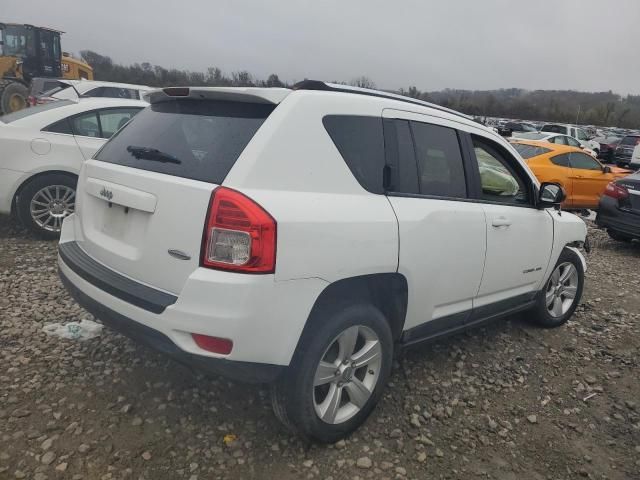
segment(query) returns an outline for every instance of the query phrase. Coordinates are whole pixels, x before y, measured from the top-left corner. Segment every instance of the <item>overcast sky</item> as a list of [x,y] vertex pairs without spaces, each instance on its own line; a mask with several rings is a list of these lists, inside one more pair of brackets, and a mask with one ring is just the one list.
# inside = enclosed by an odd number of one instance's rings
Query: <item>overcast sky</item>
[[284,80],[292,81],[306,78],[348,81],[362,74],[371,78],[379,88],[392,89],[414,85],[421,90],[436,90],[444,88],[487,89],[514,87],[533,89],[574,89],[588,91],[612,90],[619,93],[640,93],[640,0],[394,0],[186,0],[178,1],[156,0],[24,0],[18,1],[0,0],[0,20],[48,26],[68,32],[62,37],[63,50],[75,52],[89,48],[120,63],[147,62],[167,67],[204,71],[210,66],[217,66],[226,72],[247,70],[260,79],[276,72]]

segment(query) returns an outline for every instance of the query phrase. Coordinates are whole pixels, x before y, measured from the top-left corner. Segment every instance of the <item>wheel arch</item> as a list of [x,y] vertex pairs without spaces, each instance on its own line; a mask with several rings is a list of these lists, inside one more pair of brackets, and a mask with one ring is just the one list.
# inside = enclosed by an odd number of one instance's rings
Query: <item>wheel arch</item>
[[56,174],[60,174],[68,176],[68,177],[77,179],[78,175],[69,171],[63,170],[46,170],[34,174],[23,180],[22,182],[18,187],[13,195],[11,206],[11,214],[13,217],[16,213],[17,204],[17,200],[19,196],[22,191],[28,184],[37,179],[47,175]]
[[406,278],[400,272],[371,274],[342,279],[334,282],[325,287],[314,303],[296,347],[300,345],[301,339],[312,330],[314,325],[325,316],[341,309],[346,305],[357,303],[368,303],[373,305],[381,311],[389,323],[394,340],[398,340],[403,330],[406,316],[408,299],[408,287]]

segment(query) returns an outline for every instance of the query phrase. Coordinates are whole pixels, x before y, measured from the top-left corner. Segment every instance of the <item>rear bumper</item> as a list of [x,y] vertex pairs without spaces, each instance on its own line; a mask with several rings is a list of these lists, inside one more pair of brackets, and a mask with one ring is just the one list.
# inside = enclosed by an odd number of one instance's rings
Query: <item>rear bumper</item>
[[[69,290],[80,304],[109,326],[186,362],[239,380],[269,382],[279,368],[288,366],[313,305],[328,282],[315,278],[275,282],[274,275],[251,275],[198,268],[189,276],[178,295],[163,292],[124,276],[91,258],[82,248],[83,240],[76,215],[70,215],[64,222],[61,237],[60,253],[58,260],[60,275]],[[232,351],[226,356],[201,349],[193,340],[192,333],[231,339],[233,343]],[[251,376],[246,371],[256,371]],[[265,368],[253,368],[257,364]]]
[[596,219],[596,223],[601,227],[609,229],[640,239],[640,215],[623,211],[617,208],[617,201],[604,195],[601,199]]
[[250,383],[269,383],[275,380],[286,367],[278,365],[251,362],[231,361],[221,358],[212,358],[191,354],[182,350],[165,335],[160,332],[135,321],[101,304],[84,293],[69,280],[60,269],[59,274],[63,283],[73,298],[90,313],[109,327],[134,340],[169,356],[180,362],[206,372],[227,377],[238,381]]

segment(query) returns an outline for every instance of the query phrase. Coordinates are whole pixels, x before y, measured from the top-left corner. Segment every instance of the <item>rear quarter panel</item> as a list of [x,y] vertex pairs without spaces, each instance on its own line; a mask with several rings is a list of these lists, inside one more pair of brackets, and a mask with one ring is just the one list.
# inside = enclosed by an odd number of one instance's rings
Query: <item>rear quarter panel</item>
[[300,91],[290,95],[280,104],[251,141],[222,184],[240,190],[262,205],[276,220],[278,225],[276,280],[318,277],[330,282],[359,275],[396,272],[398,260],[398,230],[396,218],[386,196],[368,193],[356,180],[323,126],[322,118],[328,114],[367,115],[381,118],[382,108],[368,98],[349,94]]

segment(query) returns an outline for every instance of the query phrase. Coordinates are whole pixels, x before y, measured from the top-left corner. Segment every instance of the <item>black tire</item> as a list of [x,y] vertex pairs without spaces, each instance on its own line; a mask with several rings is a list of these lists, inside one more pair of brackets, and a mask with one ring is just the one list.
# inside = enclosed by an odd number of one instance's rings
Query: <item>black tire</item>
[[[528,317],[531,322],[546,328],[553,328],[558,327],[566,323],[573,314],[579,303],[582,295],[584,284],[584,270],[582,262],[577,253],[571,249],[565,248],[562,252],[550,276],[545,283],[544,287],[538,294],[536,298],[536,304],[529,313]],[[548,299],[547,294],[552,283],[552,278],[557,269],[561,266],[567,264],[571,264],[577,272],[577,284],[575,290],[575,296],[568,310],[560,315],[554,316],[549,310],[547,303]]]
[[[26,86],[21,83],[14,81],[5,80],[0,82],[0,114],[7,114],[28,107],[28,100],[29,92]],[[19,105],[17,109],[15,103],[17,99]]]
[[626,235],[616,231],[615,230],[607,229],[607,232],[611,239],[622,242],[630,242],[632,241],[632,237]]
[[[304,332],[288,369],[271,387],[271,396],[274,413],[287,428],[307,441],[316,441],[324,443],[332,443],[347,436],[361,425],[371,413],[381,396],[392,368],[393,348],[393,340],[390,326],[381,311],[369,304],[356,304],[322,315],[318,315]],[[320,418],[314,406],[316,391],[314,384],[316,369],[330,347],[334,345],[341,333],[354,326],[367,329],[375,333],[380,345],[380,365],[377,379],[366,402],[355,414],[341,423],[327,423]],[[367,365],[366,374],[375,373]],[[343,401],[351,401],[348,393]],[[353,377],[357,375],[357,370],[353,370]],[[332,388],[330,383],[326,384]]]
[[[16,203],[16,210],[17,216],[22,225],[30,230],[39,237],[46,239],[57,239],[60,234],[59,228],[58,230],[44,228],[38,224],[31,214],[31,202],[35,195],[44,188],[58,186],[72,189],[75,197],[75,193],[77,182],[77,178],[73,176],[60,173],[43,174],[35,178],[22,187],[18,195]],[[73,207],[75,207],[75,198],[73,198]]]

